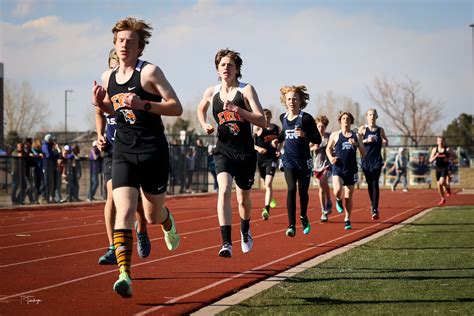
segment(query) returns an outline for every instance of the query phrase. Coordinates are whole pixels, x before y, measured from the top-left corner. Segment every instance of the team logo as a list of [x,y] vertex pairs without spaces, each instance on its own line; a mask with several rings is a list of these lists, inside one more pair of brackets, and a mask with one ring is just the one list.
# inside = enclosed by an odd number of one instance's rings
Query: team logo
[[236,123],[228,123],[226,124],[228,127],[230,132],[235,136],[239,135],[240,129]]
[[342,145],[342,150],[349,150],[353,149],[353,145],[349,142],[343,142]]
[[122,112],[124,118],[127,123],[131,125],[135,124],[136,120],[137,120],[135,115],[132,110],[128,109],[121,109],[120,112]]
[[298,139],[298,137],[295,133],[295,130],[293,129],[287,129],[289,130],[285,130],[285,139]]

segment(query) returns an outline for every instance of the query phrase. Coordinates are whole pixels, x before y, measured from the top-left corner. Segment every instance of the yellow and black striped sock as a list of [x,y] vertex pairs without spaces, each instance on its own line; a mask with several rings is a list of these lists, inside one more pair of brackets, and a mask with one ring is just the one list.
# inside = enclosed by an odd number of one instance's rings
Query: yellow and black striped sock
[[113,239],[114,240],[115,252],[120,272],[125,271],[130,275],[131,263],[132,254],[133,246],[133,237],[132,230],[124,229],[117,229],[119,230],[114,230]]

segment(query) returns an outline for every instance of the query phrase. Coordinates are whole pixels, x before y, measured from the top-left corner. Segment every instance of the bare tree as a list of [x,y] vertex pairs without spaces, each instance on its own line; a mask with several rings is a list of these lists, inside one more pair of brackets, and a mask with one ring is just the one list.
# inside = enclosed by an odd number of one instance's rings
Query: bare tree
[[40,98],[36,96],[31,86],[28,82],[24,82],[20,85],[13,81],[5,81],[4,94],[4,118],[6,125],[6,134],[12,131],[16,131],[22,137],[30,136],[31,133],[43,127],[46,118],[49,114],[48,106]]
[[330,123],[327,129],[329,131],[334,131],[339,129],[339,125],[337,121],[337,118],[340,111],[345,111],[349,112],[354,115],[355,121],[354,127],[360,125],[363,120],[363,116],[360,112],[360,107],[358,103],[354,102],[351,98],[344,96],[339,96],[328,90],[324,95],[318,95],[316,102],[316,115],[324,115],[328,117]]
[[368,88],[369,95],[372,100],[388,117],[382,120],[388,129],[392,129],[411,140],[416,147],[422,140],[426,136],[432,133],[432,127],[442,118],[442,108],[440,103],[422,95],[420,83],[407,77],[405,81],[400,82],[390,81],[384,78],[376,78],[373,89]]

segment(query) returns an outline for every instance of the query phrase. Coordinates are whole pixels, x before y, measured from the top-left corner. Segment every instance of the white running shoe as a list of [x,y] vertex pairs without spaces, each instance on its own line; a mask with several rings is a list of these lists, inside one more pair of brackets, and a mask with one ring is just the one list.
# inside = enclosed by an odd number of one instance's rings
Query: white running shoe
[[222,246],[222,247],[219,252],[219,256],[221,257],[228,258],[232,257],[232,245],[228,243],[224,243]]
[[245,235],[241,233],[241,249],[243,253],[247,253],[250,252],[253,246],[253,239],[251,235],[250,231]]

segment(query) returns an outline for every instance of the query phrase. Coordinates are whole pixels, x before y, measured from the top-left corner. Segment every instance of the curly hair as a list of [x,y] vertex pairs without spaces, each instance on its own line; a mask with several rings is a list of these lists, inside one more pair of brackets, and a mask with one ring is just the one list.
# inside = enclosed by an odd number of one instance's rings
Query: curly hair
[[218,70],[218,66],[223,57],[229,57],[235,63],[237,72],[236,78],[239,79],[242,77],[241,70],[242,64],[243,66],[243,61],[240,56],[240,53],[236,52],[227,48],[225,49],[221,49],[216,53],[215,58],[215,66]]
[[153,28],[143,20],[138,20],[132,17],[128,17],[118,21],[112,29],[112,33],[114,34],[113,44],[114,42],[114,45],[117,39],[117,33],[121,31],[131,31],[137,33],[139,37],[139,43],[138,43],[140,51],[139,56],[141,56],[145,45],[149,43],[149,39],[151,36],[151,31]]
[[286,105],[286,99],[285,97],[286,93],[291,92],[297,93],[299,97],[301,101],[300,109],[304,109],[307,105],[309,100],[309,94],[306,92],[307,90],[306,86],[302,85],[297,86],[291,85],[293,86],[283,86],[280,90],[280,99],[282,103],[282,104]]

